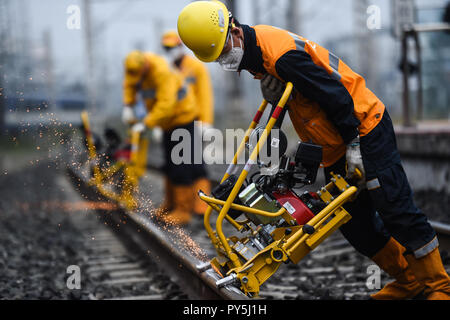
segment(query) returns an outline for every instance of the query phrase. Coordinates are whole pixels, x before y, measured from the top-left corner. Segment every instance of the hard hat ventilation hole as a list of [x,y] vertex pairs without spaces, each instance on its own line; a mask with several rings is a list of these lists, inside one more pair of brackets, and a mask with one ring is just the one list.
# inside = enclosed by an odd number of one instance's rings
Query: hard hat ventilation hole
[[210,16],[211,19],[214,25],[219,25],[220,22],[219,17],[219,16],[216,12],[212,12]]

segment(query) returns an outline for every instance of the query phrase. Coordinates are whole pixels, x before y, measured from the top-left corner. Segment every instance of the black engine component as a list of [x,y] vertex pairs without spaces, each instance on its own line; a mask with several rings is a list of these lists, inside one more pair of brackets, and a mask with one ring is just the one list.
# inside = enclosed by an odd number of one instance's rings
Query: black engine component
[[[287,138],[285,134],[281,129],[277,128],[273,128],[269,134],[265,143],[261,150],[260,154],[258,156],[258,162],[267,164],[268,166],[272,156],[277,158],[277,159],[285,154],[287,149],[288,143]],[[247,144],[247,149],[251,150],[255,147],[259,139],[260,139],[265,128],[261,126],[255,128],[249,138],[249,142]],[[262,158],[261,155],[267,156],[269,158],[267,159]]]
[[105,128],[104,133],[105,139],[107,144],[109,148],[113,149],[117,149],[121,143],[121,139],[117,131],[111,128]]
[[275,174],[267,175],[261,175],[259,171],[260,176],[256,179],[253,179],[254,174],[251,179],[256,185],[259,190],[267,194],[271,194],[273,192],[277,192],[282,194],[302,184],[302,186],[314,183],[316,179],[318,170],[322,159],[322,147],[320,146],[308,143],[300,143],[294,159],[282,154],[279,161],[278,170]]
[[299,197],[304,203],[311,211],[314,215],[318,214],[321,211],[326,207],[326,204],[322,201],[321,201],[319,197],[310,192],[306,192]]
[[295,157],[295,161],[297,166],[301,166],[306,173],[306,180],[308,180],[307,184],[311,184],[315,182],[320,164],[322,160],[322,148],[321,146],[309,143],[301,142],[298,147]]
[[116,131],[116,130],[109,128],[105,128],[104,133],[105,140],[106,144],[105,151],[104,149],[105,158],[109,159],[113,159],[113,157],[114,153],[118,150],[122,141],[119,135]]

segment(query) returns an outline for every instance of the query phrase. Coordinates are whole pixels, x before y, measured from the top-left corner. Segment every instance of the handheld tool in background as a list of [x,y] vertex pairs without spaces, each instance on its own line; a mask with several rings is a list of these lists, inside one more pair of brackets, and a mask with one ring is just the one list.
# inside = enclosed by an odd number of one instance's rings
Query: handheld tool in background
[[120,138],[113,130],[109,129],[105,130],[105,138],[106,144],[101,143],[100,137],[93,134],[90,128],[88,113],[85,110],[81,115],[83,128],[83,132],[91,166],[91,179],[89,183],[97,188],[100,193],[123,206],[125,209],[136,209],[138,205],[136,197],[139,185],[139,179],[144,173],[146,169],[147,157],[148,140],[142,137],[140,132],[136,131],[130,130],[130,142],[121,145]]

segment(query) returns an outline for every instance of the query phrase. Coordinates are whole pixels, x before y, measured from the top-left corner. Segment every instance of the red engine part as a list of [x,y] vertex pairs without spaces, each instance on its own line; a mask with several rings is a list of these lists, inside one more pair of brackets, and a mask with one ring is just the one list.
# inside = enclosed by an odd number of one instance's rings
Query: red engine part
[[291,190],[283,194],[276,192],[273,193],[273,195],[276,199],[292,216],[296,220],[299,225],[304,225],[315,216],[310,209],[305,205],[303,201],[296,196]]
[[129,161],[131,158],[131,151],[128,149],[120,149],[115,152],[113,156],[114,160],[118,161],[119,160]]

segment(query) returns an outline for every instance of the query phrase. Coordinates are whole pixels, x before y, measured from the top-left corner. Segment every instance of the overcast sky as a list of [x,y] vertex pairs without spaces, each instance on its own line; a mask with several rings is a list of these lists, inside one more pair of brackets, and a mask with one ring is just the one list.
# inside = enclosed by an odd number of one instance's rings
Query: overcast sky
[[[95,61],[100,65],[108,77],[116,78],[122,71],[122,59],[128,52],[138,46],[149,51],[159,51],[159,37],[164,30],[176,28],[177,15],[190,0],[91,0],[91,10],[93,25]],[[34,46],[38,47],[42,44],[43,32],[48,29],[52,40],[55,74],[64,74],[69,72],[72,77],[82,79],[86,73],[86,57],[82,0],[13,0],[15,4],[22,2],[28,9],[28,34]],[[354,0],[300,0],[300,23],[302,35],[321,44],[332,37],[341,37],[354,32],[353,8]],[[263,23],[284,27],[284,22],[280,14],[289,0],[238,0],[238,16],[240,21],[249,24],[254,24],[254,6],[256,2],[264,5],[271,10],[263,10],[261,19]],[[69,30],[66,25],[68,17],[67,8],[71,5],[78,5],[81,9],[81,30]],[[373,0],[368,3],[378,5],[381,10],[381,20],[382,30],[390,27],[390,9],[389,0]],[[445,3],[447,0],[419,0],[419,4],[433,5]],[[216,68],[211,63],[208,68]]]

